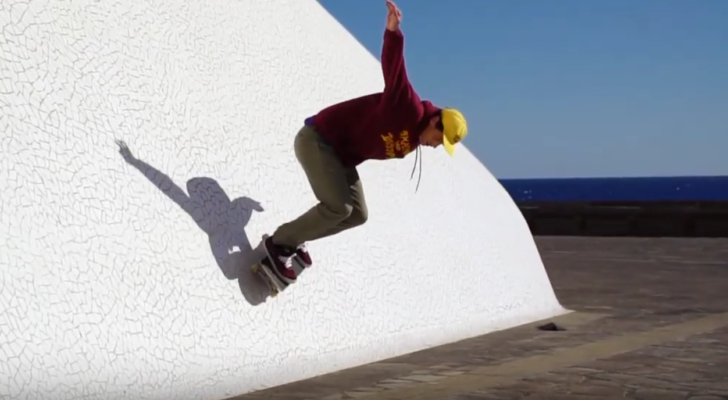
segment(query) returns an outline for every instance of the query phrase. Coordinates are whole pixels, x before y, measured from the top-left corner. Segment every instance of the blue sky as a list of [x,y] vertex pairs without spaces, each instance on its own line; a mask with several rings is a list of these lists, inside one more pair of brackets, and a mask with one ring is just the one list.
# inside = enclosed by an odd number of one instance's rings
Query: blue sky
[[[728,0],[448,0],[398,0],[402,12],[406,59],[410,78],[421,96],[439,105],[459,107],[469,119],[470,133],[465,143],[498,178],[703,175],[728,175]],[[360,42],[379,58],[386,11],[385,0],[319,0]]]

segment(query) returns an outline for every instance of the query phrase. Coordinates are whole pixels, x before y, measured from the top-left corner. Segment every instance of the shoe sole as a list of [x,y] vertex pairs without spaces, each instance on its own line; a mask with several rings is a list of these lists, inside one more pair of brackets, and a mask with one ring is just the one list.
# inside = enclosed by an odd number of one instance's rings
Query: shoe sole
[[307,269],[311,267],[311,265],[307,265],[306,263],[302,261],[300,257],[296,255],[296,256],[293,257],[293,262],[294,262],[303,270]]

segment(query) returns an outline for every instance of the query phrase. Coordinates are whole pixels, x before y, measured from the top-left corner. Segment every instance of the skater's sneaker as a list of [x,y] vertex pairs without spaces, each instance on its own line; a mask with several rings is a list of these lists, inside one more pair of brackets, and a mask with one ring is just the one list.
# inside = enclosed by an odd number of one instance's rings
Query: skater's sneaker
[[264,242],[264,246],[269,260],[273,267],[271,272],[275,274],[277,278],[286,284],[291,284],[296,282],[296,274],[292,268],[292,259],[296,254],[294,249],[274,244],[272,236],[266,238]]
[[308,268],[312,266],[312,260],[308,251],[305,242],[299,246],[295,250],[296,259],[303,268]]

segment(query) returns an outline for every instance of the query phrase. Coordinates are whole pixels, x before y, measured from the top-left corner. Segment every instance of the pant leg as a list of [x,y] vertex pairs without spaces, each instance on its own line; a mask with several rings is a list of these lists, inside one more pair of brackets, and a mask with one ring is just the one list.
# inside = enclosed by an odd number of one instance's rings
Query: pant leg
[[273,243],[293,247],[318,237],[337,225],[351,216],[355,201],[350,192],[346,169],[333,149],[327,144],[323,142],[318,134],[312,127],[304,126],[297,135],[294,142],[294,148],[296,156],[305,173],[319,203],[296,219],[280,226],[273,235]]
[[340,233],[344,231],[365,224],[368,218],[368,210],[362,184],[359,177],[358,171],[354,168],[351,168],[346,171],[347,182],[349,186],[350,195],[352,196],[352,201],[353,209],[349,217],[345,219],[335,226],[328,229],[309,239],[311,241],[320,239]]

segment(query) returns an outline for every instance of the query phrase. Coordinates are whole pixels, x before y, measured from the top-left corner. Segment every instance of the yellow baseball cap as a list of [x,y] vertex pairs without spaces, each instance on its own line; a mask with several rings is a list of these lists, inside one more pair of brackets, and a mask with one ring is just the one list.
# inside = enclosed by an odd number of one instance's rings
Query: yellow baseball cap
[[454,152],[456,144],[460,142],[468,133],[467,123],[462,113],[456,109],[450,108],[444,108],[441,113],[441,120],[443,127],[443,145],[447,153],[452,156]]

